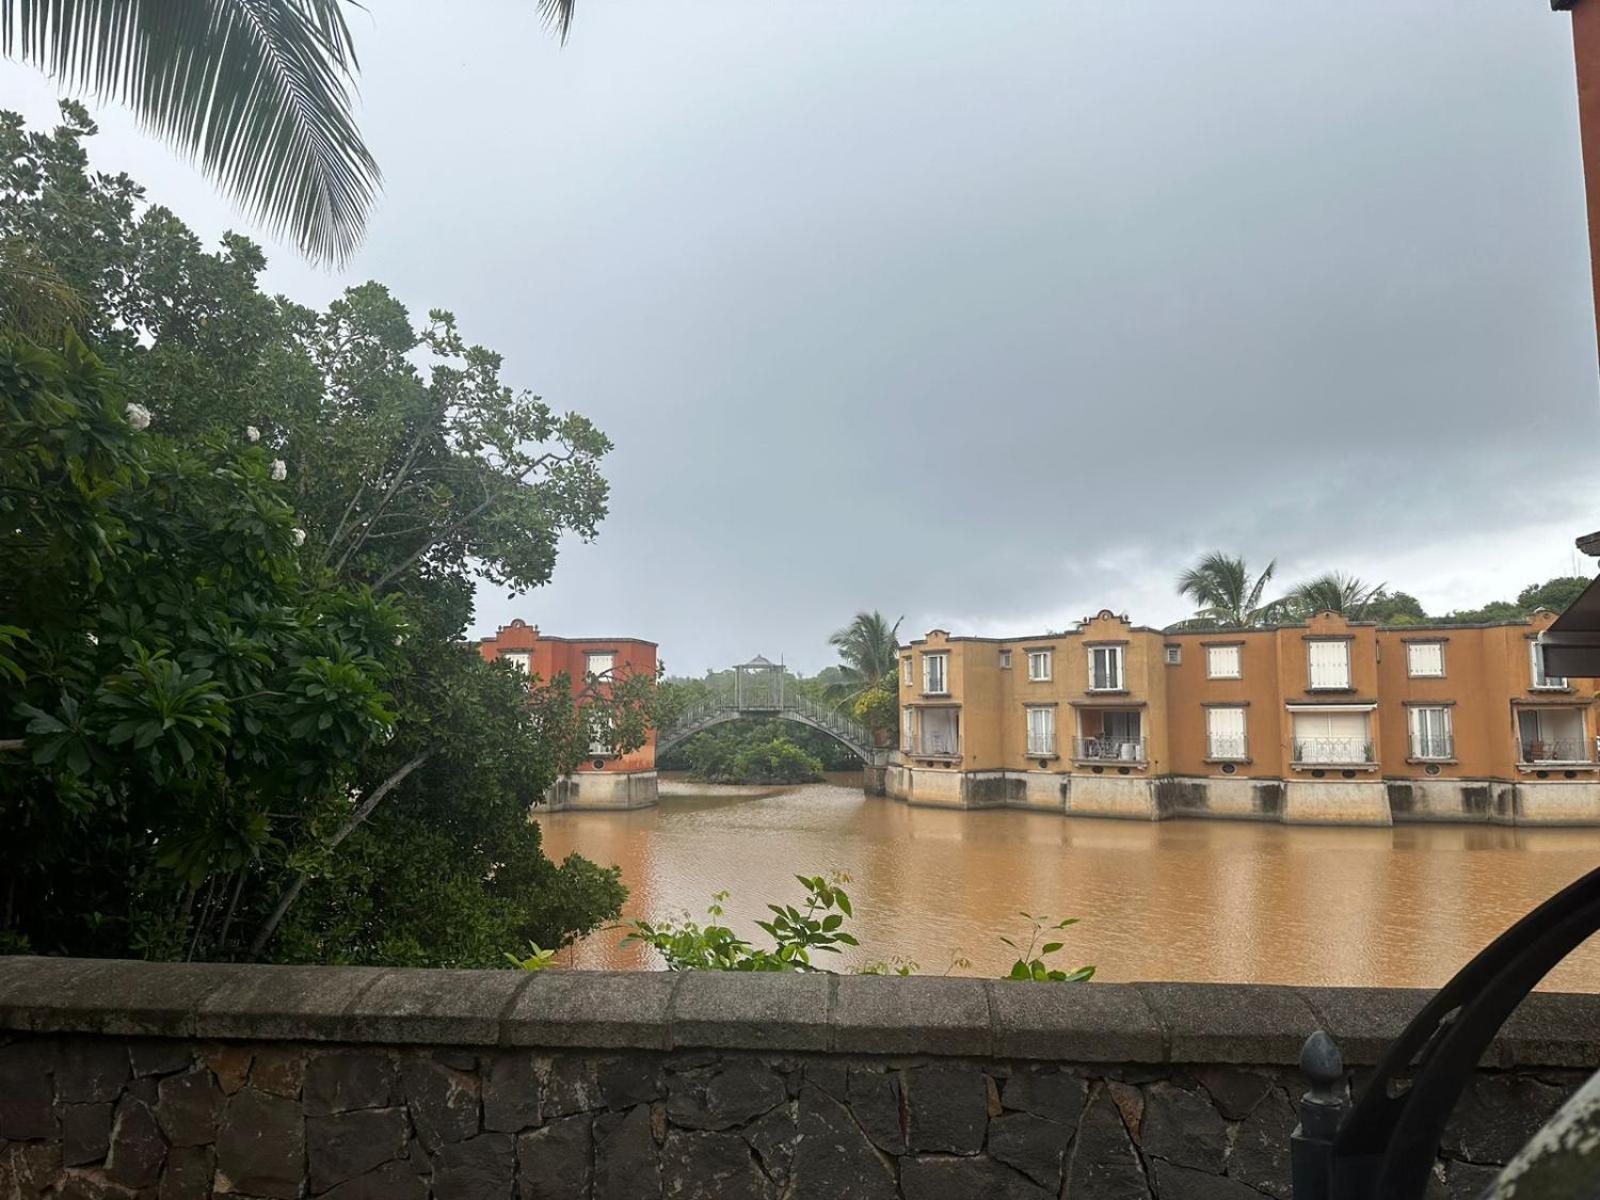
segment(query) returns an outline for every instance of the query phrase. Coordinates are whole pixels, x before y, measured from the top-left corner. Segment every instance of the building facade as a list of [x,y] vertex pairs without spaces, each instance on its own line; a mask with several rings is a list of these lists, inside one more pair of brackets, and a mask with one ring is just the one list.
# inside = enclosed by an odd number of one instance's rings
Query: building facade
[[[657,644],[634,638],[572,638],[547,636],[520,619],[515,619],[478,644],[481,655],[488,661],[505,659],[538,685],[565,673],[576,689],[586,686],[604,689],[610,680],[639,675],[655,678],[657,667]],[[557,782],[546,799],[551,808],[609,809],[644,807],[657,802],[657,779],[655,761],[656,732],[651,727],[642,746],[621,755],[597,740],[592,752],[571,777]]]
[[1543,611],[1527,621],[1477,626],[1377,626],[1326,612],[1299,625],[1217,632],[1173,632],[1136,625],[1104,610],[1071,632],[1013,639],[958,637],[938,629],[900,649],[900,749],[885,781],[889,794],[916,803],[963,807],[1018,806],[1085,815],[1143,818],[1207,815],[1309,823],[1387,824],[1408,820],[1462,820],[1526,824],[1600,824],[1600,763],[1596,756],[1595,680],[1545,678],[1534,650],[1537,637],[1557,616]]

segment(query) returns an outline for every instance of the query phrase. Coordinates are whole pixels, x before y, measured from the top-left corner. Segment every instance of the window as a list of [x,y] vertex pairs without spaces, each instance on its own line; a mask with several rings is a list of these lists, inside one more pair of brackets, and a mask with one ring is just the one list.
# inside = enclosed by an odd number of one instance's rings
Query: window
[[1350,689],[1349,642],[1344,640],[1315,640],[1307,642],[1309,661],[1309,689]]
[[1414,706],[1409,709],[1410,751],[1412,757],[1420,759],[1449,759],[1454,757],[1450,707],[1444,706]]
[[902,660],[902,673],[903,683],[906,688],[912,688],[915,684],[913,658],[907,654]]
[[947,683],[947,675],[948,653],[924,653],[923,658],[923,691],[928,694],[946,694],[948,690]]
[[607,677],[614,670],[615,662],[615,654],[611,652],[590,652],[585,655],[586,664],[585,669],[587,676],[597,678]]
[[1028,677],[1030,681],[1049,681],[1052,676],[1052,652],[1048,650],[1028,651]]
[[590,719],[591,740],[590,751],[591,756],[609,756],[615,751],[611,741],[611,729],[608,720],[603,716],[598,714]]
[[[1331,764],[1362,763],[1371,762],[1371,747],[1367,735],[1367,715],[1363,712],[1300,713],[1293,714],[1293,762],[1305,764]],[[1344,643],[1313,643],[1340,645]]]
[[952,707],[942,708],[924,708],[921,712],[918,753],[931,756],[954,757],[959,754],[959,709]]
[[1586,762],[1590,759],[1582,711],[1576,708],[1524,708],[1518,712],[1520,743],[1520,761],[1526,763],[1559,762]]
[[1568,686],[1567,678],[1546,675],[1538,640],[1530,640],[1531,686],[1535,689],[1565,690]]
[[999,651],[999,667],[1002,669],[1010,669],[1012,653],[1009,649]]
[[1241,707],[1223,707],[1206,708],[1207,742],[1207,757],[1211,759],[1234,760],[1247,758],[1247,747],[1245,731],[1245,709]]
[[1207,647],[1207,678],[1218,679],[1237,679],[1241,677],[1241,648],[1236,645]]
[[530,651],[504,651],[499,656],[524,675],[530,674]]
[[1444,676],[1444,646],[1442,642],[1413,642],[1406,645],[1408,675],[1412,678],[1435,678]]
[[1123,646],[1099,646],[1089,648],[1088,660],[1089,670],[1089,691],[1122,690],[1124,686],[1123,673]]
[[[915,727],[915,709],[909,706],[902,709],[901,750],[905,753],[909,753],[913,750]],[[911,660],[907,659],[908,665]]]
[[1056,710],[1052,707],[1030,707],[1026,709],[1027,723],[1027,752],[1029,756],[1050,756],[1056,753]]
[[1167,665],[1181,665],[1182,657],[1181,647],[1176,645],[1169,645],[1165,647],[1165,661]]

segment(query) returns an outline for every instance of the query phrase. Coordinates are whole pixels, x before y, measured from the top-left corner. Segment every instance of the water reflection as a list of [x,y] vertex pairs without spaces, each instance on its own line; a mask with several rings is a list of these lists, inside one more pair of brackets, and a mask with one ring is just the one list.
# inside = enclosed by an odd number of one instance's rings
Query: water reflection
[[[672,794],[656,809],[619,813],[552,814],[541,818],[548,850],[558,859],[572,849],[602,863],[618,863],[631,890],[628,916],[702,915],[711,892],[729,889],[731,924],[752,938],[765,901],[798,899],[794,873],[849,873],[862,952],[840,966],[904,954],[927,972],[943,971],[956,953],[972,960],[971,973],[999,975],[1010,961],[997,936],[1021,929],[1018,910],[1079,918],[1062,959],[1097,963],[1105,980],[1164,979],[1316,984],[1437,986],[1507,924],[1600,860],[1600,831],[1413,824],[1389,829],[1329,829],[1223,821],[1140,822],[1080,819],[1013,811],[964,812],[914,808],[845,786],[823,784],[753,795]],[[1546,981],[1546,987],[1600,992],[1600,945],[1578,951]],[[577,949],[578,966],[641,967],[653,965],[638,948],[618,948],[616,933],[603,933]]]

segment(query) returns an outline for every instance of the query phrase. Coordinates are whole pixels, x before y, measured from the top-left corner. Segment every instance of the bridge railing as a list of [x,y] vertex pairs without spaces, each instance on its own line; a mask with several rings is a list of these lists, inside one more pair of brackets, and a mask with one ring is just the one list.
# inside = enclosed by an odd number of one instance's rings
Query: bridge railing
[[829,705],[802,695],[784,694],[782,707],[744,709],[740,707],[734,694],[730,691],[712,695],[686,708],[670,725],[658,731],[661,740],[670,743],[717,717],[748,711],[756,715],[770,713],[775,716],[797,716],[827,731],[863,756],[870,754],[874,747],[871,732],[864,725]]

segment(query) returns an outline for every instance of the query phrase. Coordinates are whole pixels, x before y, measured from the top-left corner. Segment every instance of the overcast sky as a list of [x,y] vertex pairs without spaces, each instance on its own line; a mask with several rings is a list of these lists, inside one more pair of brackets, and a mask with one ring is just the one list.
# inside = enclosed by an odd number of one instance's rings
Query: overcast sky
[[[476,633],[520,615],[551,633],[655,639],[674,674],[766,655],[812,671],[831,661],[825,636],[863,607],[905,617],[904,632],[1031,633],[1110,607],[1152,624],[1187,615],[1171,581],[1195,555],[1212,547],[1278,563],[1283,583],[1333,567],[1413,592],[1432,612],[1512,596],[1524,583],[1573,570],[1572,538],[1600,526],[1600,412],[1568,17],[1530,0],[1350,0],[1332,7],[1218,0],[801,3],[796,0],[585,0],[565,49],[540,30],[534,0],[375,1],[352,15],[363,63],[361,124],[387,178],[365,247],[342,275],[313,271],[273,242],[266,286],[314,304],[367,277],[387,283],[414,311],[453,309],[467,336],[505,354],[507,381],[592,417],[613,439],[611,512],[596,542],[567,547],[550,586],[516,600],[480,587]],[[95,165],[130,172],[207,238],[247,224],[196,175],[114,109],[102,109]],[[38,74],[0,63],[0,98],[44,122],[55,92]]]

